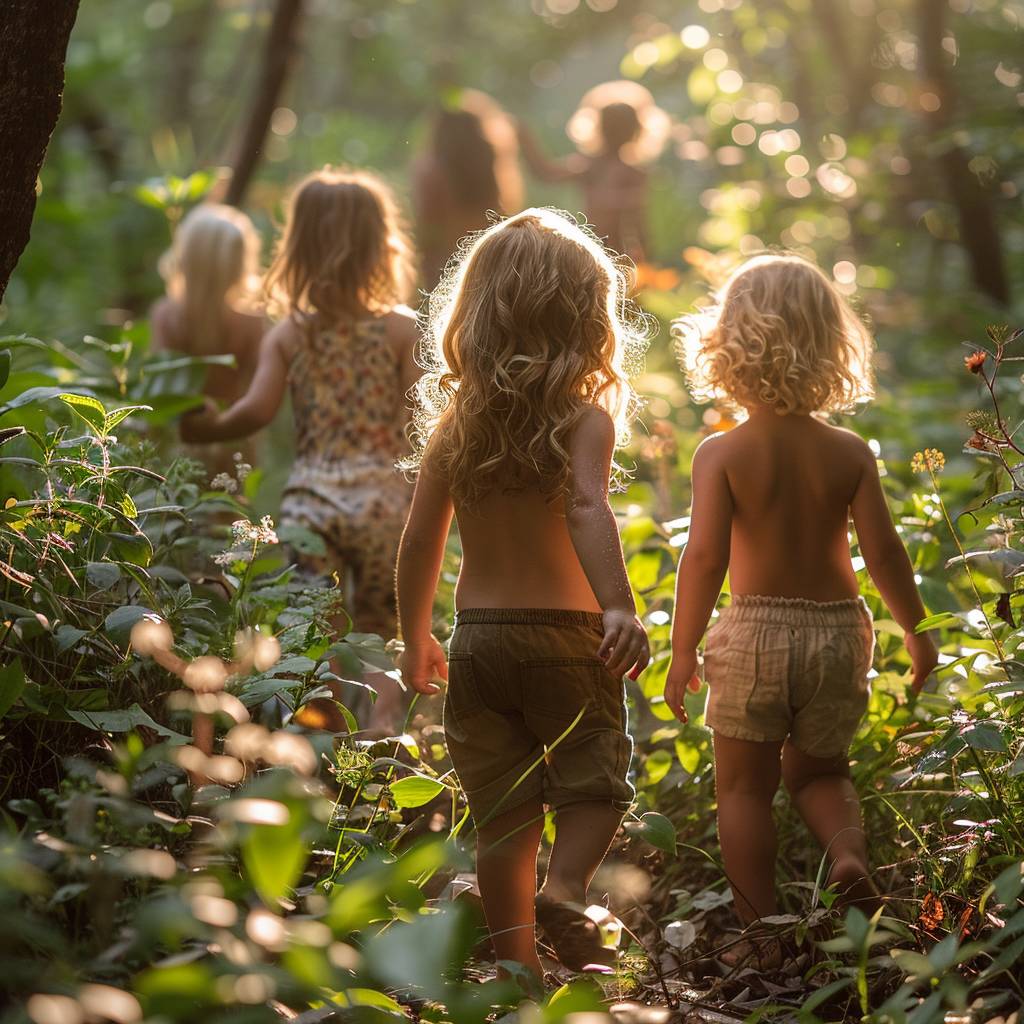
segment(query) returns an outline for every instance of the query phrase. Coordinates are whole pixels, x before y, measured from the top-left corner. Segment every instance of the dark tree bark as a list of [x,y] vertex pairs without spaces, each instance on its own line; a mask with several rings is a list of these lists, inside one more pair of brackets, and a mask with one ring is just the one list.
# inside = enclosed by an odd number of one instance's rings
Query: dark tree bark
[[1010,299],[1010,288],[996,216],[991,195],[970,168],[970,153],[951,136],[957,96],[947,65],[947,56],[942,46],[949,7],[947,0],[918,0],[920,56],[925,89],[937,95],[939,102],[936,110],[924,114],[934,141],[938,164],[945,181],[949,196],[958,213],[960,241],[968,256],[975,285],[998,304],[1007,305]]
[[169,27],[171,38],[169,48],[169,62],[167,84],[164,93],[165,112],[168,123],[174,126],[192,126],[193,116],[192,94],[202,69],[203,59],[217,9],[212,0],[193,0],[190,6],[177,12]]
[[64,82],[64,62],[69,36],[77,14],[78,0],[4,0],[0,5],[0,184],[0,300],[5,292],[10,276],[28,241],[36,202],[36,184],[50,138],[59,116]]
[[232,173],[224,200],[233,206],[241,205],[260,158],[269,124],[297,53],[298,31],[304,9],[304,0],[276,0],[273,16],[266,38],[258,83],[245,127],[232,162]]

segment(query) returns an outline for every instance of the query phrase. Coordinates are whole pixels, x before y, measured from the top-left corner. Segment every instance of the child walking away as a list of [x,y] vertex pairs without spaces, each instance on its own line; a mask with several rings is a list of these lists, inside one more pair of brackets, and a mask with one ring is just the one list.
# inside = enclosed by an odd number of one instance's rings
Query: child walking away
[[[683,721],[686,687],[696,688],[697,650],[728,570],[732,600],[706,639],[704,658],[709,694],[706,721],[714,732],[719,838],[736,909],[744,925],[777,913],[774,877],[776,845],[771,806],[781,776],[799,813],[826,853],[829,884],[870,915],[880,903],[871,878],[858,798],[850,777],[847,751],[866,707],[874,640],[870,615],[859,593],[847,534],[851,514],[866,567],[905,636],[916,693],[938,661],[931,637],[913,632],[925,615],[910,562],[890,517],[872,449],[854,433],[830,425],[819,415],[844,410],[872,397],[871,337],[823,272],[797,256],[771,255],[752,259],[731,276],[706,322],[685,318],[676,324],[692,390],[699,400],[722,399],[747,412],[747,420],[727,433],[708,437],[695,454],[692,471],[693,501],[689,539],[679,569],[670,666],[664,698]],[[752,959],[763,967],[777,966],[781,946],[771,941],[739,943],[723,960]]]
[[[627,356],[642,342],[627,312],[624,277],[595,239],[564,214],[532,208],[479,234],[430,304],[430,337],[437,363],[421,382],[420,474],[398,562],[398,601],[405,646],[400,665],[405,681],[420,694],[434,694],[448,671],[444,724],[447,746],[476,823],[478,880],[496,959],[520,963],[541,978],[534,928],[539,923],[563,964],[575,969],[614,962],[585,912],[587,888],[634,796],[627,774],[632,748],[625,724],[623,673],[638,674],[650,660],[646,635],[636,616],[608,494],[614,448],[625,439],[634,399],[625,371]],[[431,607],[454,508],[462,546],[462,564],[455,595],[456,619],[448,657],[431,632]],[[542,891],[537,896],[537,861],[546,805],[555,810],[556,834]]]
[[461,90],[456,101],[440,108],[434,118],[427,147],[412,165],[412,192],[416,221],[416,239],[421,255],[424,286],[431,291],[438,283],[446,264],[465,235],[485,229],[493,215],[515,214],[522,206],[522,183],[518,162],[518,146],[513,122],[492,97],[475,90]]
[[554,161],[544,154],[532,133],[521,123],[519,127],[520,145],[528,166],[542,180],[551,182],[574,181],[582,188],[584,210],[597,235],[613,250],[626,254],[637,264],[645,261],[647,253],[647,209],[649,178],[644,165],[657,157],[664,145],[670,125],[669,116],[656,105],[650,92],[638,83],[629,81],[612,81],[598,85],[585,94],[566,131],[579,148],[577,154]]
[[[290,389],[296,436],[296,457],[282,498],[281,525],[300,525],[321,536],[328,550],[325,558],[304,560],[312,570],[349,576],[352,597],[348,604],[357,630],[395,637],[394,565],[412,490],[396,468],[396,461],[408,453],[409,391],[420,374],[413,355],[417,334],[413,312],[403,305],[412,283],[411,249],[401,226],[397,206],[387,187],[370,174],[326,169],[306,177],[292,196],[282,240],[267,279],[267,295],[286,317],[265,336],[254,381],[246,394],[226,411],[192,415],[182,421],[185,440],[217,440],[247,436],[270,422]],[[397,685],[381,672],[370,680],[380,693],[368,723],[372,730],[395,731],[400,703]]]
[[[216,204],[202,204],[191,211],[178,226],[171,249],[162,258],[159,269],[166,282],[167,293],[151,310],[151,325],[153,348],[172,350],[194,356],[232,355],[236,366],[210,365],[203,392],[210,398],[229,405],[246,393],[257,363],[261,339],[266,324],[253,299],[259,279],[260,239],[249,217],[232,207]],[[200,454],[211,474],[233,471],[232,454],[239,446],[210,446]],[[244,461],[252,462],[251,453],[245,454]]]

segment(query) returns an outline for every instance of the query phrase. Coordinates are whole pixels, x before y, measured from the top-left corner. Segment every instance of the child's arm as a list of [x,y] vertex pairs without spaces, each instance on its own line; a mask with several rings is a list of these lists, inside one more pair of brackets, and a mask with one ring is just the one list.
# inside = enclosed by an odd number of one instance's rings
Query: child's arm
[[433,604],[447,537],[453,514],[453,506],[446,482],[430,470],[428,453],[421,467],[408,520],[400,544],[397,565],[397,591],[400,626],[404,647],[399,663],[404,682],[418,693],[430,695],[439,691],[434,678],[447,679],[447,668],[443,649],[430,632]]
[[291,347],[295,326],[289,321],[284,321],[273,328],[262,340],[257,366],[247,393],[226,410],[218,412],[208,404],[206,409],[183,417],[180,426],[181,439],[187,442],[209,442],[238,439],[254,433],[271,422],[279,409],[286,389]]
[[516,125],[518,138],[522,154],[532,173],[543,181],[550,182],[559,182],[578,178],[586,172],[589,162],[586,157],[576,154],[558,160],[550,158],[545,154],[536,137],[524,122],[517,120]]
[[616,521],[608,500],[608,484],[616,431],[609,416],[597,407],[588,409],[575,428],[569,448],[571,492],[567,504],[567,524],[573,545],[595,596],[603,611],[604,637],[598,651],[612,674],[619,677],[628,672],[634,680],[649,664],[650,654],[646,632],[638,620],[625,566]]
[[684,699],[686,689],[697,690],[700,684],[696,676],[697,649],[718,599],[729,564],[733,503],[718,441],[713,437],[701,444],[694,455],[691,475],[692,497],[691,519],[688,540],[678,567],[671,645],[671,663],[666,680],[665,699],[673,713],[680,721],[686,722]]
[[869,573],[895,620],[905,631],[904,641],[912,661],[912,689],[918,693],[938,661],[937,651],[930,634],[916,634],[916,626],[927,614],[917,588],[911,563],[901,539],[895,529],[881,484],[875,457],[866,444],[859,443],[859,454],[863,462],[860,482],[851,503],[851,510],[860,550]]

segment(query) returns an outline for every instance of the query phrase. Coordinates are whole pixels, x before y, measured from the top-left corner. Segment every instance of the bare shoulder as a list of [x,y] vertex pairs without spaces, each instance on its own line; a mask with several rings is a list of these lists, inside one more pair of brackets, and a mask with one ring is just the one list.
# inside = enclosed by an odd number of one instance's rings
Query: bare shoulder
[[608,412],[599,406],[586,404],[573,429],[573,447],[592,447],[596,449],[608,449],[615,445],[616,429],[615,424]]
[[290,316],[275,324],[263,337],[261,348],[269,353],[273,351],[286,363],[290,363],[294,357],[303,337],[303,327],[294,317]]
[[733,430],[718,432],[710,435],[701,441],[694,453],[692,464],[694,471],[713,471],[725,469],[743,446],[743,438],[739,433],[740,427]]
[[875,465],[876,460],[875,453],[867,442],[853,430],[828,424],[822,424],[828,432],[828,438],[839,457],[848,459],[852,463]]

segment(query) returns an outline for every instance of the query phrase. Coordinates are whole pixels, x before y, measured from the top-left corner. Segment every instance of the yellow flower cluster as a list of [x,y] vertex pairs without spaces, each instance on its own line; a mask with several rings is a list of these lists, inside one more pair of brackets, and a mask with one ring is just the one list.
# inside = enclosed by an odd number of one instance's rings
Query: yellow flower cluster
[[915,453],[911,461],[912,472],[919,473],[927,472],[934,473],[941,471],[945,465],[945,456],[939,449],[927,448],[922,452]]

